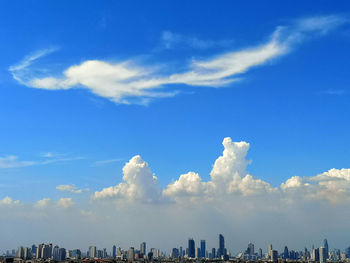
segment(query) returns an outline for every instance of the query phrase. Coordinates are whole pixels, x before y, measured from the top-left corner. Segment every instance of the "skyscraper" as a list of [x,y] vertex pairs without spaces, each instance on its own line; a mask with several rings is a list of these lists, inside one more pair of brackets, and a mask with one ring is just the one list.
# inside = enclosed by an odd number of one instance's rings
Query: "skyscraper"
[[205,253],[206,255],[206,242],[205,240],[201,240],[200,243],[200,252],[201,252],[200,254],[200,258],[204,258],[206,257]]
[[116,245],[113,245],[112,252],[112,256],[115,260],[116,258]]
[[194,238],[189,238],[188,243],[188,257],[191,258],[195,258],[195,243],[193,239]]
[[276,250],[271,250],[271,261],[276,262],[278,261],[278,251]]
[[146,242],[142,242],[140,246],[140,253],[142,256],[142,258],[145,254],[146,256]]
[[214,248],[212,248],[212,258],[216,258],[216,249]]
[[283,254],[283,258],[286,259],[290,258],[289,257],[289,253],[288,248],[289,247],[285,246]]
[[250,243],[249,242],[247,250],[247,254],[251,255],[250,256],[254,255],[254,244]]
[[323,246],[325,249],[325,256],[327,260],[329,256],[329,250],[328,243],[327,239],[324,239],[324,243]]
[[96,246],[90,246],[89,249],[89,257],[92,258],[96,258],[97,256],[97,250]]
[[319,262],[321,263],[325,263],[327,259],[326,251],[327,251],[325,247],[320,247],[319,250]]
[[128,261],[134,261],[135,257],[135,254],[134,247],[130,247],[128,251]]
[[268,247],[268,255],[269,259],[272,259],[272,251],[273,249],[272,244],[269,244]]
[[36,250],[36,258],[38,259],[42,258],[42,246],[45,244],[39,244]]
[[220,258],[223,256],[224,256],[225,247],[224,236],[221,234],[219,234],[219,247],[217,253],[217,257]]

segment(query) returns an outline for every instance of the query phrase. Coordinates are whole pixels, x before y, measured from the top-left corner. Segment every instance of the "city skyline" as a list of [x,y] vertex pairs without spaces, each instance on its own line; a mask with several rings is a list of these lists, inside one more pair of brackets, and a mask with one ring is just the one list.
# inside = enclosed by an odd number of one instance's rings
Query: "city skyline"
[[[195,244],[190,253],[198,256],[201,246],[223,256],[227,250],[247,251],[253,257],[269,243],[276,251],[284,252],[284,246],[300,250],[327,238],[331,247],[342,248],[349,244],[350,192],[350,87],[348,69],[350,65],[350,1],[269,1],[269,5],[259,0],[239,1],[184,0],[172,1],[152,0],[148,2],[136,0],[125,1],[67,0],[54,1],[36,0],[5,0],[0,2],[0,19],[2,38],[0,46],[0,222],[3,237],[0,241],[0,250],[11,250],[19,244],[65,244],[66,248],[77,246],[88,247],[95,244],[108,249],[117,241],[134,256],[143,241],[147,242],[147,249],[170,250],[177,244],[187,247],[187,237],[192,237]],[[326,242],[320,251],[314,251],[314,256],[328,254]],[[221,245],[217,246],[218,232],[223,234]],[[59,257],[65,253],[56,247],[55,256]]]
[[[20,246],[15,254],[14,249],[6,251],[5,256],[17,256],[15,257],[29,260],[33,258],[46,260],[51,258],[55,261],[63,261],[69,258],[73,259],[94,258],[105,259],[103,258],[125,259],[129,261],[144,259],[184,258],[197,259],[195,258],[226,260],[232,259],[255,260],[267,260],[275,262],[280,258],[286,260],[286,259],[297,260],[310,260],[322,263],[328,260],[337,261],[344,260],[350,257],[350,245],[343,250],[335,248],[329,249],[327,238],[323,240],[323,244],[319,247],[312,246],[311,248],[304,247],[301,251],[290,249],[286,245],[281,253],[275,249],[272,244],[268,244],[266,254],[261,248],[254,250],[254,244],[250,242],[245,251],[233,253],[225,248],[224,235],[220,234],[218,236],[218,249],[207,250],[205,246],[206,240],[200,240],[200,247],[195,247],[195,242],[193,238],[189,238],[187,248],[179,247],[172,248],[170,253],[167,251],[162,251],[156,248],[147,248],[146,242],[141,242],[139,250],[131,246],[127,249],[114,245],[111,251],[105,248],[101,249],[93,245],[89,247],[85,254],[84,249],[67,249],[51,244],[34,244],[30,247],[26,247]],[[218,250],[218,253],[213,252]]]

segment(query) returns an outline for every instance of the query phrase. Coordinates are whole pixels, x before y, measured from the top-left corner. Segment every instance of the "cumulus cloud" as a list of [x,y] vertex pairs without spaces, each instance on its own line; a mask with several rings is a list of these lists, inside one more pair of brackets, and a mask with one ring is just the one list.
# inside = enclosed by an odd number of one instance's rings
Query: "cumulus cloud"
[[55,188],[58,190],[61,191],[66,191],[77,194],[80,194],[84,191],[81,189],[79,189],[73,184],[69,185],[59,185]]
[[[52,76],[38,76],[30,70],[31,64],[41,57],[51,53],[53,49],[42,50],[26,58],[18,64],[9,68],[12,75],[21,84],[34,88],[52,90],[66,90],[76,88],[84,88],[99,96],[109,99],[114,102],[128,104],[132,103],[147,104],[151,99],[175,96],[179,91],[169,90],[168,86],[172,84],[182,84],[190,86],[220,87],[228,85],[240,79],[242,74],[254,67],[262,65],[291,51],[295,46],[308,38],[327,34],[348,21],[343,17],[331,15],[327,16],[311,17],[299,20],[289,25],[277,27],[268,40],[263,44],[228,52],[205,59],[195,59],[185,67],[188,68],[181,72],[172,72],[162,73],[156,70],[154,66],[144,65],[130,59],[122,62],[112,62],[97,60],[88,60],[76,65],[72,65],[63,71],[60,77]],[[163,37],[170,43],[179,38],[168,32]],[[192,41],[193,42],[203,46],[200,41]]]
[[[75,204],[71,198],[64,198],[54,201],[47,197],[34,204],[22,204],[7,197],[0,201],[0,222],[5,230],[20,229],[31,231],[31,238],[39,236],[41,240],[56,238],[58,242],[73,246],[77,244],[88,247],[92,242],[106,246],[115,241],[117,235],[127,248],[135,242],[146,240],[157,247],[168,250],[176,244],[183,245],[188,235],[201,239],[206,239],[210,245],[217,244],[217,233],[224,233],[227,243],[236,251],[246,245],[250,240],[254,240],[258,246],[265,246],[267,242],[283,244],[287,235],[289,244],[297,248],[306,244],[300,244],[300,240],[319,240],[325,236],[346,240],[349,228],[347,219],[350,215],[348,207],[350,199],[350,169],[331,169],[318,175],[307,177],[294,176],[289,178],[278,187],[274,187],[267,182],[248,173],[247,168],[250,163],[248,156],[250,144],[246,142],[235,142],[230,138],[225,138],[222,143],[223,151],[213,163],[209,181],[203,180],[199,174],[193,171],[180,175],[178,179],[163,188],[159,184],[148,163],[139,156],[135,156],[126,163],[123,169],[123,178],[122,183],[96,191],[88,201],[85,196],[81,196],[79,204]],[[292,226],[294,230],[293,234],[289,233]],[[75,205],[77,209],[67,209]],[[72,189],[72,187],[61,187],[65,189]],[[53,224],[56,228],[50,231]],[[265,239],[269,235],[269,242]]]
[[9,207],[14,206],[20,204],[20,201],[18,200],[14,200],[10,197],[6,196],[6,197],[0,200],[0,206],[11,206]]
[[106,188],[99,192],[95,192],[93,197],[94,199],[115,198],[121,198],[126,200],[139,201],[147,203],[161,202],[164,201],[161,188],[158,185],[158,181],[157,177],[153,174],[147,162],[145,162],[142,158],[138,155],[131,158],[130,162],[127,162],[123,168],[123,182],[117,185]]
[[49,198],[44,198],[36,202],[36,205],[35,203],[34,207],[39,208],[44,208],[48,207],[49,203],[50,205],[51,199]]
[[73,202],[72,198],[62,198],[57,201],[57,206],[63,208],[68,208],[74,206],[75,203]]

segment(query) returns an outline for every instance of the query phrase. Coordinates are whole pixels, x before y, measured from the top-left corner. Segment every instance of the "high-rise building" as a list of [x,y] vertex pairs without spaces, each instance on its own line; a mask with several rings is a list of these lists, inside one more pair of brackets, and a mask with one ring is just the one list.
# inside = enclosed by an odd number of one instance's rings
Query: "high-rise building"
[[289,257],[289,251],[287,246],[284,247],[283,257],[284,259],[288,259]]
[[183,257],[183,250],[182,246],[180,246],[179,251],[180,258],[181,257]]
[[113,245],[112,252],[112,256],[115,260],[116,258],[116,245]]
[[58,246],[54,246],[53,251],[53,260],[56,261],[60,261],[59,258],[59,247]]
[[219,247],[217,253],[217,258],[220,258],[225,255],[225,245],[224,236],[221,234],[219,234]]
[[205,240],[201,240],[200,243],[200,258],[205,258],[206,256],[206,242]]
[[263,258],[263,253],[261,248],[259,248],[258,252],[259,250],[258,254],[258,258],[261,259]]
[[196,248],[195,251],[195,258],[198,258],[196,259],[200,258],[200,254],[201,254],[200,248]]
[[318,248],[314,249],[316,248],[312,249],[311,258],[312,261],[319,261],[319,250]]
[[272,244],[269,244],[268,247],[268,256],[270,260],[272,257],[272,251],[273,249]]
[[180,256],[179,251],[179,249],[175,248],[172,249],[171,257],[174,258],[178,258]]
[[36,255],[37,248],[35,244],[33,244],[31,248],[32,255],[33,257],[35,253]]
[[250,243],[248,245],[247,251],[246,251],[248,255],[252,256],[253,255],[255,254],[254,249],[254,244]]
[[96,246],[90,246],[89,249],[89,257],[92,258],[96,258],[97,256],[97,250]]
[[216,253],[216,249],[214,248],[212,248],[212,258],[216,258],[217,257]]
[[46,259],[50,259],[52,255],[52,251],[53,247],[52,244],[44,244],[42,245],[41,254],[41,258]]
[[81,251],[79,249],[76,249],[72,250],[71,254],[71,258],[76,259],[81,259]]
[[324,243],[323,246],[325,249],[325,256],[327,260],[329,256],[329,250],[328,243],[327,239],[324,239]]
[[190,238],[188,241],[188,252],[187,256],[190,258],[195,258],[195,240],[194,242],[193,238]]
[[24,246],[23,248],[22,246],[18,248],[16,255],[17,258],[25,259],[24,256]]
[[319,262],[321,263],[325,263],[327,259],[327,251],[325,247],[320,247],[319,250]]
[[42,258],[42,248],[44,244],[39,244],[36,250],[36,258],[38,259]]
[[128,251],[128,261],[134,261],[135,257],[135,252],[134,247],[130,247]]
[[123,255],[122,256],[122,251],[120,247],[118,247],[117,250],[117,258],[122,259]]
[[271,261],[276,262],[278,261],[278,251],[276,250],[271,250]]
[[142,257],[146,255],[146,242],[142,242],[140,246],[140,253],[142,256]]

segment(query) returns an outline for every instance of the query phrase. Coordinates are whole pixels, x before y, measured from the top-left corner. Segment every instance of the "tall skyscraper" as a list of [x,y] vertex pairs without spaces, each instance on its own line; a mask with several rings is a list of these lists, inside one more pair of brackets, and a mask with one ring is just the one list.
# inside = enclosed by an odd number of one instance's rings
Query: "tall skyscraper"
[[220,258],[225,255],[225,245],[224,236],[221,234],[219,234],[219,247],[217,253],[217,258]]
[[52,244],[44,244],[42,245],[41,254],[41,258],[46,259],[50,259],[52,255],[52,251],[53,247]]
[[325,247],[320,247],[319,250],[319,262],[321,263],[325,263],[327,259],[327,256],[326,251],[327,251]]
[[191,258],[195,258],[195,240],[194,242],[193,238],[190,238],[188,241],[188,257]]
[[214,248],[212,248],[212,258],[216,258],[217,257],[216,253],[216,249]]
[[272,259],[272,251],[273,249],[272,244],[269,244],[268,247],[268,255],[269,259]]
[[116,245],[113,245],[112,252],[112,256],[115,260],[116,258]]
[[36,250],[36,258],[38,259],[42,258],[42,248],[44,244],[39,244]]
[[247,250],[247,254],[251,255],[250,256],[254,255],[255,251],[254,253],[254,244],[250,243],[249,242]]
[[285,246],[283,254],[283,258],[286,259],[290,258],[289,257],[289,253],[288,248],[289,247]]
[[325,249],[325,256],[327,260],[329,256],[329,250],[328,243],[327,239],[324,239],[324,243],[323,246]]
[[201,240],[200,243],[200,253],[201,251],[200,256],[200,258],[205,258],[206,256],[206,242],[205,240]]
[[311,258],[312,261],[319,261],[319,250],[317,247],[316,249],[312,249]]
[[271,261],[276,262],[278,261],[278,251],[276,250],[271,250]]
[[146,255],[146,242],[142,242],[140,246],[140,253],[142,256]]

